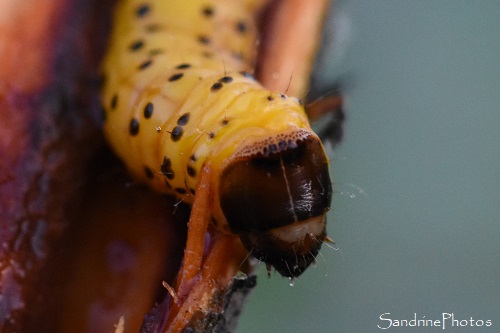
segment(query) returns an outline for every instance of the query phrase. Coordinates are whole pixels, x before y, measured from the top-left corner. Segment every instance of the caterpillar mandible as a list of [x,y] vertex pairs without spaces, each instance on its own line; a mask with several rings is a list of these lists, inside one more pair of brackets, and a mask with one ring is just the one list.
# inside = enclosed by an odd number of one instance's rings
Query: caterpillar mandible
[[[192,203],[203,196],[207,205],[193,208],[190,224],[208,224],[211,220],[220,231],[238,235],[246,248],[254,257],[274,267],[281,274],[288,277],[298,277],[313,261],[326,237],[326,214],[331,203],[332,189],[328,168],[329,163],[320,139],[311,129],[301,100],[267,90],[249,74],[253,71],[257,36],[256,16],[267,2],[263,0],[189,0],[125,0],[118,3],[110,47],[104,62],[104,83],[102,93],[105,115],[104,132],[109,143],[136,179],[147,184],[158,192],[172,194],[187,203]],[[209,209],[208,219],[193,218],[196,209]]]

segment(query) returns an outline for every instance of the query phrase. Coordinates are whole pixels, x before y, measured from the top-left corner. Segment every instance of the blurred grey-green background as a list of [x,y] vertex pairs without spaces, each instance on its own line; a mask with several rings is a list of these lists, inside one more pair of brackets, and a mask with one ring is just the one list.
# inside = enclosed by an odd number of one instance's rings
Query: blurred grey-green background
[[[443,313],[452,313],[466,327],[453,327],[450,318],[444,331],[459,332],[500,332],[500,1],[436,0],[337,0],[331,9],[322,53],[317,63],[316,79],[320,86],[327,87],[339,79],[344,83],[346,120],[344,141],[331,156],[334,185],[333,210],[329,217],[329,233],[336,242],[338,251],[324,246],[316,266],[308,270],[293,286],[275,274],[269,281],[263,266],[259,270],[259,283],[246,306],[237,332],[378,332],[390,322],[379,318],[384,312],[389,319],[428,319],[441,320]],[[392,328],[388,332],[443,332],[442,327]],[[470,317],[485,325],[471,327]],[[491,320],[492,326],[486,328],[486,320]]]

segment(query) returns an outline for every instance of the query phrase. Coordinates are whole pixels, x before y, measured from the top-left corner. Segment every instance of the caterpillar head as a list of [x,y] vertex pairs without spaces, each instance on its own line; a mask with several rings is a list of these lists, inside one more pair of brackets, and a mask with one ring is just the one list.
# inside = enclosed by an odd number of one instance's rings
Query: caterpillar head
[[239,150],[223,169],[219,179],[218,198],[221,211],[231,231],[240,235],[242,242],[254,257],[274,267],[282,276],[297,277],[313,262],[326,236],[326,214],[329,209],[332,193],[332,188],[328,168],[328,161],[319,138],[310,131],[300,130],[288,135],[283,135],[252,143]]

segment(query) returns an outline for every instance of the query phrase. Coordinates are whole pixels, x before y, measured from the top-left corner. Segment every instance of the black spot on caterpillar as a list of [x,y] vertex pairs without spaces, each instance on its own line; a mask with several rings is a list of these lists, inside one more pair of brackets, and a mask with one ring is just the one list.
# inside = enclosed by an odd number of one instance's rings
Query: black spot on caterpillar
[[107,78],[102,94],[106,117],[104,131],[112,147],[134,176],[157,191],[174,195],[188,203],[192,203],[202,187],[208,188],[211,197],[210,216],[222,232],[237,234],[253,256],[273,266],[284,276],[297,277],[313,262],[326,236],[326,213],[329,208],[332,191],[327,158],[319,138],[311,129],[300,100],[266,90],[252,76],[257,35],[256,16],[264,1],[256,0],[225,2],[223,7],[216,2],[169,0],[124,0],[118,4],[110,48],[104,63],[104,73]]

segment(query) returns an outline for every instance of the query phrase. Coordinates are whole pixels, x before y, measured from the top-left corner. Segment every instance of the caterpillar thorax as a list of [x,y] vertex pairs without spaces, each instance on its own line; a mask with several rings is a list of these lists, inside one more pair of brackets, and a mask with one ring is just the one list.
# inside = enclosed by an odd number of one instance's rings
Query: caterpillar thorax
[[[237,2],[233,1],[170,1],[125,1],[119,4],[110,50],[104,62],[105,83],[103,91],[103,100],[106,117],[104,128],[107,139],[135,177],[161,192],[174,194],[189,204],[194,199],[202,166],[209,164],[213,172],[211,180],[213,191],[212,217],[219,229],[240,234],[245,245],[259,258],[271,263],[284,275],[298,275],[308,266],[318,251],[325,234],[325,213],[331,200],[331,187],[328,172],[328,163],[319,139],[311,130],[300,100],[265,90],[248,72],[253,67],[256,36],[255,16],[264,1]],[[282,251],[296,262],[298,248],[304,248],[301,259],[291,268]],[[275,249],[296,242],[302,243],[293,250]],[[300,239],[292,239],[296,233],[302,234]],[[280,255],[269,254],[271,248]],[[292,230],[282,228],[292,224]]]

